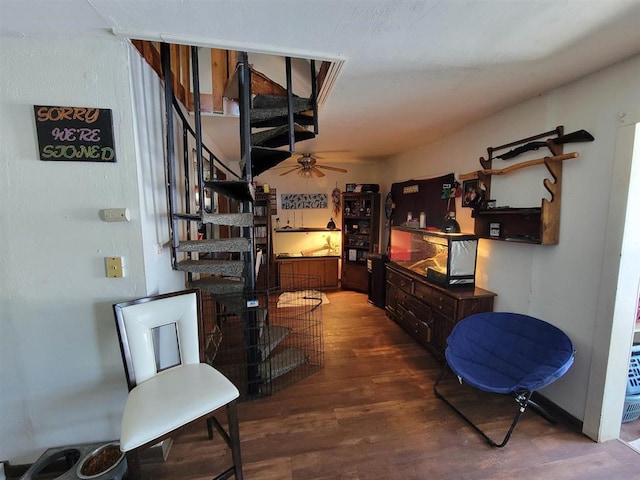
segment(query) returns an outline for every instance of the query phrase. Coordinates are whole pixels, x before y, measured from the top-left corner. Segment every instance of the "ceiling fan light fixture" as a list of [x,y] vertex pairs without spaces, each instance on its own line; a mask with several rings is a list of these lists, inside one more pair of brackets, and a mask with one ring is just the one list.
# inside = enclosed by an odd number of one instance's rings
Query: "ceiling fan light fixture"
[[274,168],[286,168],[288,169],[284,172],[279,175],[283,176],[296,171],[303,179],[308,179],[316,177],[321,178],[326,176],[326,172],[322,170],[324,169],[343,173],[347,173],[347,170],[343,168],[317,164],[316,158],[310,153],[302,153],[300,157],[297,158],[297,166],[292,168],[288,166]]

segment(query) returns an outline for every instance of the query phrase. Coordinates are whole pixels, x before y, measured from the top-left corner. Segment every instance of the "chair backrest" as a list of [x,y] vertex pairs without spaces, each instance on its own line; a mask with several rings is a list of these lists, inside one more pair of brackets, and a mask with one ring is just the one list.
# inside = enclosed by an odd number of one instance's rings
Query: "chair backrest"
[[171,363],[167,368],[172,366],[197,363],[201,361],[201,347],[198,333],[201,314],[200,292],[196,289],[190,289],[171,293],[147,297],[120,303],[113,306],[124,366],[129,390],[165,369],[162,358],[163,352],[159,347],[162,336],[173,338],[177,343],[177,347],[174,351],[168,350],[169,357],[177,350],[176,361]]

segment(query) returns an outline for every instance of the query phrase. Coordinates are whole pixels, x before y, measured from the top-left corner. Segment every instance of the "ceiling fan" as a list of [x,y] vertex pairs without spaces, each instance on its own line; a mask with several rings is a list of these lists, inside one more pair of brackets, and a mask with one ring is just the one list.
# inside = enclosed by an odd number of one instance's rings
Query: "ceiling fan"
[[317,157],[310,153],[303,153],[297,160],[298,165],[297,166],[286,171],[279,176],[283,176],[296,171],[304,178],[311,178],[314,174],[318,177],[324,177],[325,173],[321,169],[330,170],[343,173],[347,173],[346,169],[324,165],[317,164]]

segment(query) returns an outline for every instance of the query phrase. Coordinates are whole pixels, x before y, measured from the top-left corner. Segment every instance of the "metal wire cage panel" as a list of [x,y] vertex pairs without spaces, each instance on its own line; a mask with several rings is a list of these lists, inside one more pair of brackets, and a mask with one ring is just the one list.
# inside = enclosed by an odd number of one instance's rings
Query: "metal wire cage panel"
[[307,288],[316,281],[306,276],[293,279],[299,287],[295,289],[288,287],[287,292],[276,289],[253,295],[235,295],[223,296],[203,293],[204,352],[205,360],[220,371],[235,384],[240,391],[241,400],[249,400],[272,395],[279,390],[308,376],[322,368],[324,360],[322,319],[322,304],[324,296],[321,292]]

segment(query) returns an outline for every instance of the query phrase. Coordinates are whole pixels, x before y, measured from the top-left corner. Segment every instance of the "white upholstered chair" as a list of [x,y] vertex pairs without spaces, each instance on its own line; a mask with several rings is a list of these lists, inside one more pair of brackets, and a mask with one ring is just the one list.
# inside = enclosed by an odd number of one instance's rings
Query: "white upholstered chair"
[[[140,478],[139,451],[175,435],[178,430],[194,422],[206,419],[211,439],[212,435],[211,425],[215,426],[231,449],[233,465],[217,476],[214,480],[228,479],[234,474],[236,480],[243,480],[236,401],[239,396],[239,390],[224,376],[210,365],[202,363],[202,338],[198,334],[201,318],[201,304],[199,291],[194,289],[139,299],[113,305],[129,391],[122,419],[120,449],[127,454],[129,469],[129,478]],[[225,405],[227,410],[228,433],[212,414]],[[177,349],[158,349],[160,337],[169,337],[177,341]],[[170,358],[169,365],[165,365],[166,357]]]

